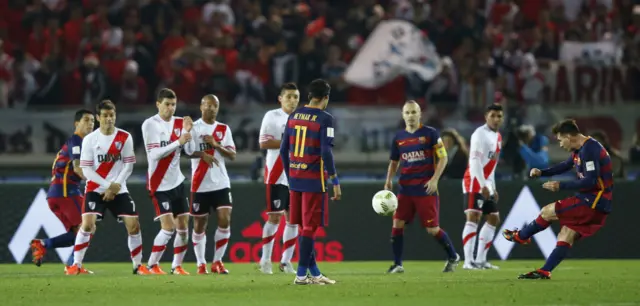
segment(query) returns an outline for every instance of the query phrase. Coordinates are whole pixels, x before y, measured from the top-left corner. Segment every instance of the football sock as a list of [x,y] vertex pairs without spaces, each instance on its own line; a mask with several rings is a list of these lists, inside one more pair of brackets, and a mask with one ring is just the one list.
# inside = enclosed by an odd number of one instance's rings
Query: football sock
[[148,266],[152,266],[158,264],[166,248],[166,245],[174,234],[174,232],[168,231],[161,229],[155,238],[154,241],[151,254],[148,261]]
[[267,221],[263,226],[262,241],[263,245],[262,246],[262,253],[261,262],[271,262],[275,235],[278,229],[278,225]]
[[528,224],[523,227],[518,233],[519,238],[523,240],[526,240],[530,238],[537,233],[546,229],[550,224],[551,223],[545,220],[540,216],[538,216],[535,220]]
[[132,260],[133,266],[135,268],[141,265],[142,259],[142,242],[141,233],[137,233],[139,234],[129,235],[128,238],[128,246],[130,251],[130,255]]
[[392,249],[394,257],[394,264],[397,265],[402,265],[403,242],[403,235],[404,229],[402,228],[392,228],[392,235],[391,239]]
[[439,243],[440,243],[447,253],[449,259],[453,259],[457,258],[455,250],[451,241],[449,237],[445,231],[441,229],[440,229],[438,233],[434,236]]
[[313,249],[313,238],[309,236],[303,234],[300,238],[299,254],[299,258],[297,271],[297,275],[300,279],[306,277],[310,262]]
[[68,232],[49,239],[44,239],[44,247],[48,249],[52,249],[73,246],[75,242],[76,233],[72,230]]
[[215,233],[214,239],[215,241],[215,245],[214,262],[221,261],[224,255],[229,242],[230,234],[230,227],[222,228],[218,227]]
[[182,265],[185,256],[187,251],[189,238],[188,231],[187,229],[176,229],[177,234],[174,238],[174,246],[173,244],[174,255],[172,265],[172,269]]
[[196,257],[197,263],[198,266],[202,264],[206,264],[205,254],[206,246],[206,233],[204,232],[199,234],[194,231],[192,235],[193,244],[194,248],[194,252]]
[[480,231],[478,239],[478,246],[477,255],[474,262],[482,263],[486,262],[487,253],[490,248],[496,231],[496,227],[490,224],[485,222]]
[[569,243],[562,241],[558,241],[556,247],[551,254],[547,259],[545,265],[540,269],[544,271],[550,272],[561,263],[566,256],[571,246]]
[[68,259],[66,265],[69,266],[73,265],[74,261],[74,252],[71,252],[71,254]]
[[283,236],[283,252],[281,260],[281,263],[288,263],[292,260],[294,253],[298,235],[298,225],[294,224],[289,224],[287,223],[284,229]]
[[309,264],[309,270],[310,274],[314,277],[318,277],[322,275],[317,265],[314,246],[314,240],[312,240],[312,250],[310,259]]
[[85,232],[81,228],[76,236],[74,250],[74,264],[82,265],[83,260],[90,241],[91,237],[92,236],[90,232]]
[[463,229],[462,242],[463,243],[464,257],[465,264],[469,264],[473,262],[474,256],[475,247],[477,236],[477,229],[478,225],[474,222],[467,221]]

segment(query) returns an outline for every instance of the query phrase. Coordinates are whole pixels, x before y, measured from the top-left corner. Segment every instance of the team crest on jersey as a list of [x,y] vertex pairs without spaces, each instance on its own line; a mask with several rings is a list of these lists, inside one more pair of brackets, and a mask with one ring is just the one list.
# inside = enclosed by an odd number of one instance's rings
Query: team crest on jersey
[[278,209],[279,209],[281,205],[281,200],[279,199],[277,199],[273,201],[274,205],[275,208]]
[[122,146],[122,142],[118,141],[116,141],[115,144],[115,146],[117,150],[121,150]]
[[174,131],[175,135],[179,137],[181,132],[181,129],[178,128],[174,129]]
[[199,203],[193,203],[193,209],[195,212],[199,211],[200,205]]
[[92,201],[90,202],[88,202],[88,207],[89,205],[90,210],[94,210],[95,209],[96,203]]
[[162,205],[165,210],[168,210],[169,208],[169,202],[162,202]]
[[419,142],[422,144],[426,143],[426,137],[419,137]]
[[222,133],[221,131],[216,131],[215,135],[217,139],[222,139],[223,134]]

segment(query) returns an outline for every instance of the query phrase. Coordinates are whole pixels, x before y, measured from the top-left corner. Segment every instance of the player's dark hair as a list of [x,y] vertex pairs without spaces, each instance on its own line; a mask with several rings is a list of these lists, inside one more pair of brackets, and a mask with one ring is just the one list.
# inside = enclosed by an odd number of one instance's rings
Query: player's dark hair
[[329,96],[331,88],[329,84],[329,83],[324,80],[320,79],[315,79],[317,80],[312,81],[309,86],[309,97],[308,95],[309,100],[313,99],[314,98],[318,98],[320,99]]
[[490,105],[486,108],[485,113],[487,113],[491,111],[503,111],[503,106],[500,104],[495,104],[495,103]]
[[298,88],[296,84],[292,82],[288,82],[290,83],[284,83],[280,88],[280,95],[282,95],[284,91],[289,90],[298,90]]
[[102,109],[103,110],[116,110],[116,107],[114,103],[110,100],[103,100],[97,105],[96,110],[96,114],[100,115]]
[[571,119],[567,119],[555,124],[552,128],[552,133],[554,134],[569,135],[574,136],[580,133],[580,130],[575,120]]
[[86,109],[81,109],[76,112],[74,116],[74,122],[78,122],[81,121],[85,114],[89,114],[92,115],[94,114],[90,111]]
[[162,88],[158,93],[156,101],[160,102],[164,100],[162,99],[176,99],[177,97],[174,91],[168,88]]

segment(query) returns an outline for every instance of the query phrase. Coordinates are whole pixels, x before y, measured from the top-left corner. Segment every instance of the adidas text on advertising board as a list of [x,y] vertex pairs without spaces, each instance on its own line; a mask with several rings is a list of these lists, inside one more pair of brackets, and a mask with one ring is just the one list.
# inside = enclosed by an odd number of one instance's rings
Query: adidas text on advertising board
[[[259,262],[261,257],[263,224],[268,218],[266,213],[262,213],[263,222],[255,221],[241,231],[241,234],[245,241],[235,242],[230,245],[229,257],[230,261],[236,263]],[[336,262],[343,261],[343,245],[338,241],[323,241],[326,237],[326,233],[323,228],[319,228],[316,234],[316,238],[322,239],[315,242],[316,260],[321,261]],[[280,223],[274,240],[274,244],[272,262],[279,262],[282,255],[282,235],[286,221],[283,218]],[[292,259],[294,262],[298,260],[298,245],[296,242],[296,250]]]

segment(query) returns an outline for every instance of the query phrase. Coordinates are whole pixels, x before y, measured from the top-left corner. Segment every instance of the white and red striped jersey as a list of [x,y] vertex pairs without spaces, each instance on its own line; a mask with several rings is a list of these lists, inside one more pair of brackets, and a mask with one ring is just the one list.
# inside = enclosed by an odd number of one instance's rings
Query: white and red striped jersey
[[[136,163],[133,141],[131,135],[122,129],[116,128],[114,133],[110,135],[105,135],[97,129],[83,138],[81,151],[80,166],[84,168],[91,168],[101,177],[110,182],[115,182],[123,168],[125,163]],[[85,192],[93,192],[102,193],[106,191],[107,187],[101,186],[97,183],[87,179]],[[121,181],[119,194],[128,193],[126,181]]]
[[500,133],[492,130],[485,124],[475,130],[471,137],[470,146],[469,161],[468,166],[463,179],[463,193],[479,193],[484,186],[487,186],[493,196],[495,189],[495,172],[500,155],[502,138]]
[[[286,126],[289,115],[283,110],[279,108],[267,112],[263,118],[260,130],[259,143],[265,142],[269,140],[281,140],[283,134]],[[288,182],[286,176],[283,171],[283,166],[280,154],[279,149],[268,149],[267,152],[264,170],[264,184],[280,184],[288,186]]]
[[232,135],[231,130],[228,125],[216,121],[212,124],[207,124],[201,119],[195,121],[191,132],[192,140],[195,144],[195,150],[213,154],[220,164],[210,166],[200,159],[191,159],[192,171],[192,177],[191,192],[207,192],[230,188],[230,180],[225,165],[225,158],[216,150],[214,150],[212,145],[204,141],[204,136],[213,136],[214,140],[219,143],[225,148],[235,151],[235,145]]
[[184,131],[183,128],[183,118],[173,116],[169,121],[163,120],[158,114],[145,120],[142,125],[142,134],[147,156],[148,163],[147,188],[151,193],[170,190],[183,183],[185,178],[180,168],[180,161],[181,147],[178,140]]

